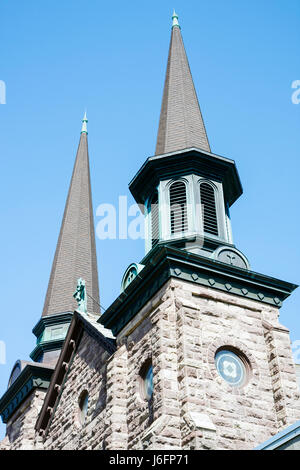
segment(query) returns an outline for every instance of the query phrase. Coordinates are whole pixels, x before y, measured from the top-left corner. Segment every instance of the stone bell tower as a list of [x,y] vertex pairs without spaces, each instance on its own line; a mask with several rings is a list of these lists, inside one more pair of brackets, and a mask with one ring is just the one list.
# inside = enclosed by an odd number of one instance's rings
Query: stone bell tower
[[100,322],[115,334],[118,347],[115,360],[109,365],[127,394],[127,401],[119,404],[118,412],[123,432],[112,431],[109,442],[110,448],[157,449],[165,448],[204,449],[250,449],[299,418],[299,396],[288,331],[278,320],[280,306],[297,286],[293,284],[251,271],[247,257],[234,246],[229,209],[243,192],[235,163],[232,159],[212,153],[194,86],[177,16],[174,11],[170,46],[155,156],[148,158],[129,185],[135,200],[144,207],[147,236],[145,258],[139,263],[130,265],[123,278],[121,294],[100,318]]
[[146,251],[149,252],[157,243],[176,247],[247,269],[249,264],[245,256],[236,249],[233,243],[229,209],[242,193],[242,187],[234,160],[213,154],[209,144],[188,61],[184,47],[177,15],[174,13],[171,39],[156,148],[156,155],[148,159],[146,163],[130,184],[130,189],[137,202],[145,206],[147,237]]

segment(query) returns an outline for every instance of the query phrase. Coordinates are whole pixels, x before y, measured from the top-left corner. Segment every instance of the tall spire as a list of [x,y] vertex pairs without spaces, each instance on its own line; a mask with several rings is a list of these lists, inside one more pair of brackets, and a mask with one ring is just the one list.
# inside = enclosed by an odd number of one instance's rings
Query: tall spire
[[181,31],[178,21],[178,16],[175,11],[172,17],[173,21],[170,46],[162,103],[159,126],[156,149],[156,155],[167,153],[187,148],[195,147],[210,152],[210,148],[194,85],[182,38]]
[[79,277],[85,280],[88,297],[87,306],[89,312],[99,313],[99,291],[93,215],[89,163],[87,132],[86,124],[87,120],[85,113],[76,159],[71,180],[58,241],[54,258],[42,316],[44,317],[65,312],[71,312],[75,310],[77,305],[73,296]]

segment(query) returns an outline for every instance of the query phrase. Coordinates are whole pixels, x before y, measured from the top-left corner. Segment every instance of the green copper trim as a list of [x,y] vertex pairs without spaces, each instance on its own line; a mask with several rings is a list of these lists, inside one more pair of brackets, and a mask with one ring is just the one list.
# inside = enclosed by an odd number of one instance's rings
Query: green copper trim
[[191,174],[195,174],[211,180],[217,180],[222,182],[225,200],[229,207],[239,198],[243,191],[237,169],[234,160],[230,159],[195,148],[191,148],[165,154],[149,157],[142,166],[130,183],[129,188],[133,196],[138,204],[144,204],[149,196],[162,180],[179,178]]
[[63,344],[65,339],[65,335],[64,338],[56,340],[45,341],[38,343],[34,349],[30,354],[30,358],[34,361],[39,363],[42,357],[45,352],[54,351],[62,349]]
[[105,328],[111,329],[115,337],[124,327],[156,293],[169,279],[174,278],[180,279],[210,288],[236,295],[245,299],[252,300],[280,308],[284,299],[290,295],[297,285],[273,278],[209,258],[191,253],[181,249],[176,249],[160,244],[148,253],[148,255],[140,262],[146,266],[140,273],[128,286],[125,290],[113,303],[98,320]]
[[69,311],[71,312],[63,312],[58,314],[45,316],[41,318],[38,322],[34,327],[32,331],[34,335],[38,338],[44,331],[46,327],[60,324],[69,323],[71,322],[73,316],[73,312]]
[[34,334],[37,338],[37,344],[33,351],[32,351],[30,355],[31,359],[38,362],[45,352],[57,350],[61,349],[67,333],[70,324],[73,316],[73,312],[65,312],[57,314],[42,317],[32,330]]
[[84,133],[88,134],[87,127],[88,120],[87,119],[87,114],[85,111],[84,117],[82,121],[83,125],[82,123],[82,127],[81,134]]
[[38,388],[46,390],[48,388],[54,368],[52,367],[44,367],[34,364],[28,364],[0,399],[0,413],[3,423],[7,423],[9,419],[22,402],[27,398],[30,393],[34,388]]
[[86,287],[85,280],[81,278],[79,278],[77,282],[76,290],[73,295],[78,304],[77,312],[78,311],[82,313],[87,313],[87,300]]
[[180,28],[181,30],[178,20],[178,16],[175,11],[176,10],[174,10],[172,18],[173,22],[172,24],[172,28],[174,28],[176,26]]

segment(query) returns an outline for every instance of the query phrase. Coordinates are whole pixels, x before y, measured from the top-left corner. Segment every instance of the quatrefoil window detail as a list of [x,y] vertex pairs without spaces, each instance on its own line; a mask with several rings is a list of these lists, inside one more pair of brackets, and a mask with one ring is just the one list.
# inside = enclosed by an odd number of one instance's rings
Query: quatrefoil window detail
[[125,288],[134,280],[137,275],[137,271],[135,267],[132,267],[130,271],[127,274],[126,278],[124,282],[124,286]]
[[215,359],[215,365],[218,372],[222,379],[226,382],[233,387],[240,387],[244,385],[247,381],[248,372],[249,368],[248,361],[242,356],[236,352],[224,348],[219,350],[216,354]]

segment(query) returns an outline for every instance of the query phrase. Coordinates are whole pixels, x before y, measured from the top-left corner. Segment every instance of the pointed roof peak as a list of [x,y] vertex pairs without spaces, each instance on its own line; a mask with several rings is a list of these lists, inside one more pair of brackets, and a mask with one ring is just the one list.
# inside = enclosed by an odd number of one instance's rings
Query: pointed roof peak
[[204,122],[202,116],[190,69],[188,60],[184,46],[177,13],[174,10],[173,17],[173,22],[165,82],[163,95],[156,149],[156,155],[160,155],[180,150],[195,147],[210,152],[210,147],[207,136]]
[[173,21],[172,28],[176,26],[180,28],[180,26],[178,20],[178,16],[174,8],[172,19]]
[[82,121],[83,125],[82,123],[82,128],[81,133],[85,133],[88,134],[87,129],[87,125],[88,121],[87,117],[87,113],[85,110],[84,116]]
[[[42,315],[44,317],[64,312],[72,312],[78,307],[72,294],[79,278],[84,279],[86,284],[86,293],[90,296],[87,300],[87,308],[90,313],[100,313],[99,306],[99,293],[95,237],[89,163],[88,143],[84,135],[87,131],[84,125],[80,138],[62,222],[53,263]],[[85,113],[82,124],[86,125],[87,118]]]

